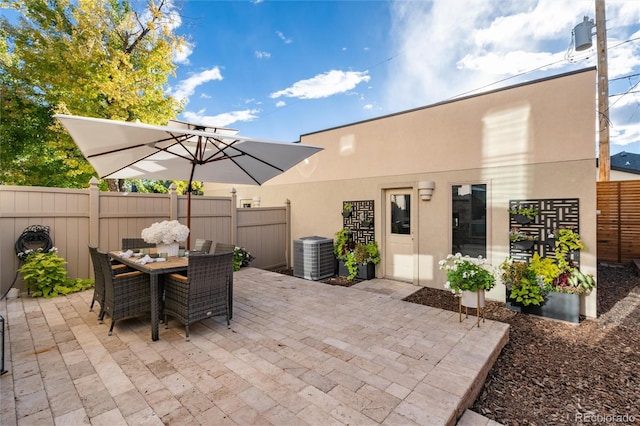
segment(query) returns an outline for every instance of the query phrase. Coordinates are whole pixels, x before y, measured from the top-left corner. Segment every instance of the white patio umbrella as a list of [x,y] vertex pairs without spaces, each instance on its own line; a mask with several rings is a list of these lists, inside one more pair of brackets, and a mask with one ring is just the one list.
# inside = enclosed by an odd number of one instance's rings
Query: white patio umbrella
[[190,229],[191,211],[191,182],[196,181],[259,185],[280,174],[323,148],[295,143],[285,143],[261,140],[235,135],[236,130],[191,125],[171,126],[161,126],[69,115],[58,114],[54,115],[65,127],[85,157],[94,168],[101,178],[124,178],[137,179],[180,180],[189,181],[187,225]]

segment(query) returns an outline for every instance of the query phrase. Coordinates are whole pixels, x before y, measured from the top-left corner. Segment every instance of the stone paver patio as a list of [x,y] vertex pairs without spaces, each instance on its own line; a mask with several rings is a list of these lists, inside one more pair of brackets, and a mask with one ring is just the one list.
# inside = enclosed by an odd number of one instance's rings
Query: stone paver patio
[[[170,320],[168,329],[160,326],[160,340],[152,343],[148,318],[118,321],[112,337],[107,335],[109,319],[99,325],[96,312],[89,312],[92,291],[51,299],[17,298],[0,301],[0,313],[5,319],[5,367],[9,372],[0,377],[0,424],[5,425],[196,425],[374,425],[454,425],[476,397],[491,366],[508,339],[508,325],[488,320],[477,329],[474,317],[459,323],[458,314],[400,300],[418,287],[377,278],[349,288],[338,287],[247,267],[234,275],[234,316],[229,330],[221,317],[192,325],[190,342],[185,341],[183,325]],[[469,411],[458,424],[473,425],[496,424]]]

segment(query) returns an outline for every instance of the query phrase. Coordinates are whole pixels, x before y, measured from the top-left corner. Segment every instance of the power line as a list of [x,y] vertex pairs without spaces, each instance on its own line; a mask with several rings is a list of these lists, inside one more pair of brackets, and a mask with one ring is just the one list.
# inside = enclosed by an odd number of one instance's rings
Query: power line
[[[514,78],[522,76],[541,69],[555,65],[562,62],[567,61],[571,62],[565,55],[564,59],[552,62],[529,70],[504,78],[474,89],[453,96],[447,99],[448,100],[454,99],[468,94],[473,93],[492,86]],[[606,49],[611,50],[629,42],[640,40],[640,36],[632,39],[626,40]],[[632,75],[623,77],[615,78],[617,79],[608,80],[609,82],[630,77],[636,76],[640,74],[634,74]],[[582,60],[589,58],[591,54],[581,59]]]

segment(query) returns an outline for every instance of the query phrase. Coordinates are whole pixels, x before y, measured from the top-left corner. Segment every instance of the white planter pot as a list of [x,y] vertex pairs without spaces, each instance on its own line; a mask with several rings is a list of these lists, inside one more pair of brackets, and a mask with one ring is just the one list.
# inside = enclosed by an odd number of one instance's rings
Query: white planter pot
[[473,308],[484,308],[485,304],[485,290],[478,290],[477,292],[469,291],[463,291],[462,294],[461,304],[466,307]]
[[180,243],[177,242],[170,244],[158,244],[156,245],[157,253],[167,253],[169,257],[170,256],[178,256],[179,248],[179,244]]

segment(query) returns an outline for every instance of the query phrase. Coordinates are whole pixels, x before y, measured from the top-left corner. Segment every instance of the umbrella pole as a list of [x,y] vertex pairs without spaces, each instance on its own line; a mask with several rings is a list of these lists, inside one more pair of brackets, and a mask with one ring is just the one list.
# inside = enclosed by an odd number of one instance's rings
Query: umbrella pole
[[191,225],[191,184],[189,184],[188,193],[187,217],[187,226],[189,230],[189,234],[187,238],[187,250],[190,250]]
[[[192,167],[187,188],[188,192],[187,220],[187,226],[189,229],[189,235],[187,239],[187,249],[190,250],[191,224],[191,200],[192,186],[195,170],[196,165],[197,165],[196,161],[192,161]],[[202,147],[202,138],[200,135],[198,138],[198,147],[196,152],[196,156],[201,151]]]

